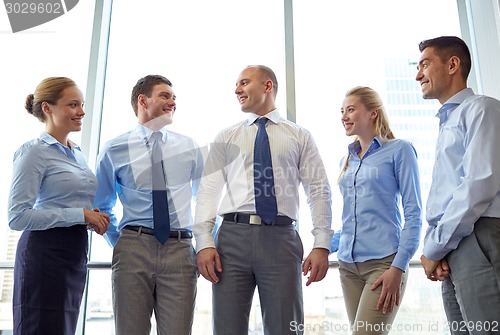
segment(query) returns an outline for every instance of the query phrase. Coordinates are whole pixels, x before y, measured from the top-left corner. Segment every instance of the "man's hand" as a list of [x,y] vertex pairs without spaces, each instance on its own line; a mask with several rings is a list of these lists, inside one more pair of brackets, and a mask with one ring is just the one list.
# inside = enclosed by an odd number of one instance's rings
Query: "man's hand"
[[448,263],[444,260],[436,261],[426,258],[423,254],[420,259],[426,275],[429,280],[434,281],[442,281],[446,279],[449,274],[449,268]]
[[322,248],[314,248],[305,260],[302,269],[304,277],[309,273],[308,282],[307,280],[306,286],[309,286],[313,282],[318,282],[322,280],[326,275],[329,266],[328,261],[329,250]]
[[215,248],[206,248],[197,253],[197,260],[198,270],[203,277],[209,281],[213,283],[218,283],[219,279],[215,271],[222,272],[222,269],[219,254]]
[[445,261],[444,259],[440,261],[440,263],[436,269],[434,275],[436,279],[440,281],[444,281],[449,275],[449,266],[446,260]]

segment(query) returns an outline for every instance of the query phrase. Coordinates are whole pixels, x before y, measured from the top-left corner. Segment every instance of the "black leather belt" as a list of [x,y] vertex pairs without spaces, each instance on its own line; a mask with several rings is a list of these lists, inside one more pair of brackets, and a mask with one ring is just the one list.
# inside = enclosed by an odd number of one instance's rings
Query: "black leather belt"
[[[228,213],[223,215],[224,222],[226,221],[238,223],[242,223],[254,225],[258,225],[265,224],[259,216],[254,214],[238,213]],[[275,220],[270,225],[290,225],[295,221],[290,218],[286,216],[277,216]]]
[[[125,229],[135,231],[144,234],[150,235],[154,235],[154,229],[152,229],[140,226],[132,226],[128,225],[122,228]],[[190,231],[184,230],[180,230],[178,231],[170,231],[169,239],[170,238],[192,238],[193,236],[192,232]]]

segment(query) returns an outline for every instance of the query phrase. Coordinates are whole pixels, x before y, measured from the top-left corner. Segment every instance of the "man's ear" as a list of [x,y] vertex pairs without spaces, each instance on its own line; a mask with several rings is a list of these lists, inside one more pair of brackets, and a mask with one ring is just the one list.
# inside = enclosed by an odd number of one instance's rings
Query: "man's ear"
[[267,80],[266,79],[265,84],[266,91],[272,92],[273,88],[273,84],[272,80]]
[[138,99],[137,97],[138,101],[138,106],[142,106],[143,108],[147,109],[147,97],[143,94],[139,94]]
[[454,74],[460,70],[460,64],[461,66],[460,58],[456,56],[452,56],[449,60],[448,62],[449,72],[450,75]]

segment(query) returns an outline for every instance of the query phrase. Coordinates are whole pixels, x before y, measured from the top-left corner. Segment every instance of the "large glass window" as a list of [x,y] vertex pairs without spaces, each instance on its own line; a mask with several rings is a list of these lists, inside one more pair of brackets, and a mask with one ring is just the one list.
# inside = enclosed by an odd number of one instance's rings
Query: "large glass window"
[[[285,42],[283,0],[258,0],[248,1],[218,0],[166,1],[145,0],[138,1],[113,1],[100,144],[134,128],[137,122],[130,103],[131,89],[139,78],[149,74],[161,74],[170,79],[177,97],[177,111],[171,129],[192,137],[203,147],[209,144],[220,130],[245,118],[234,95],[235,81],[240,71],[248,64],[266,64],[275,70],[280,86],[277,104],[282,116],[286,117],[285,94]],[[437,123],[434,117],[438,102],[423,100],[415,76],[419,41],[440,35],[460,35],[456,0],[382,0],[333,1],[329,0],[293,1],[296,107],[296,122],[311,131],[318,145],[327,168],[333,193],[334,229],[340,228],[341,197],[336,184],[340,162],[350,141],[340,124],[340,109],[345,92],[353,86],[364,85],[376,89],[385,101],[392,127],[397,137],[411,140],[418,151],[424,206],[430,183]],[[86,86],[94,1],[80,1],[76,7],[65,15],[41,26],[15,34],[11,33],[6,15],[0,18],[0,44],[3,50],[0,71],[3,79],[0,84],[6,116],[0,139],[3,147],[1,185],[10,185],[13,152],[23,143],[37,136],[45,127],[23,109],[25,98],[43,78],[50,76],[67,76],[75,80],[84,92]],[[111,304],[111,285],[109,265],[112,251],[101,236],[93,234],[90,261],[105,263],[104,268],[89,271],[87,299],[82,307],[86,312],[85,323],[78,328],[88,334],[114,334]],[[325,280],[304,288],[306,323],[317,328],[306,330],[306,334],[347,334],[344,328],[347,323],[337,270],[332,268]],[[426,280],[421,269],[410,270],[409,286],[396,323],[417,324],[429,330],[444,319],[437,285]],[[211,334],[211,285],[200,277],[193,334]],[[0,334],[8,334],[12,327],[12,270],[0,271]],[[0,228],[0,262],[13,262],[18,232],[9,231],[5,216]],[[310,215],[307,203],[301,201],[300,230],[306,255],[312,247]],[[252,334],[263,334],[258,301],[256,293],[250,328]],[[0,206],[6,214],[8,186],[0,194]],[[425,25],[418,11],[422,8],[432,8],[425,11]],[[80,144],[80,134],[72,134],[72,139]],[[420,333],[425,331],[401,331],[394,334]]]
[[[139,2],[114,2],[109,45],[109,54],[103,112],[101,143],[135,127],[137,121],[130,104],[130,92],[138,79],[148,74],[161,74],[171,79],[177,99],[177,108],[172,129],[192,137],[201,145],[209,143],[221,129],[243,119],[244,115],[240,110],[234,92],[237,75],[248,64],[266,64],[274,69],[284,84],[284,58],[283,5],[281,1],[256,0],[251,3],[227,0],[220,0],[215,3],[203,1],[163,1],[146,0]],[[283,110],[284,94],[280,98],[280,106]],[[130,19],[130,13],[134,13],[134,19]]]

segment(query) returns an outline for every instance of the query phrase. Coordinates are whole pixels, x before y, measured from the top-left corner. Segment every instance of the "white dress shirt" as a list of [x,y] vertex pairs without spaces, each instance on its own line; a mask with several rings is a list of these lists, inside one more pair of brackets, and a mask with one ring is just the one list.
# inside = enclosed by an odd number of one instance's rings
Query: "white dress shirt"
[[[317,148],[309,131],[281,117],[276,109],[266,115],[270,120],[266,125],[271,151],[275,188],[279,215],[287,216],[294,220],[298,220],[299,210],[299,185],[303,185],[311,211],[313,228],[312,232],[315,238],[314,247],[329,248],[333,232],[331,228],[331,192],[324,166]],[[250,112],[248,119],[220,132],[211,146],[199,188],[193,230],[196,240],[197,251],[214,246],[212,234],[216,216],[234,212],[256,214],[253,180],[253,162],[254,144],[258,126],[254,122],[259,116]],[[222,196],[224,185],[227,189]]]

